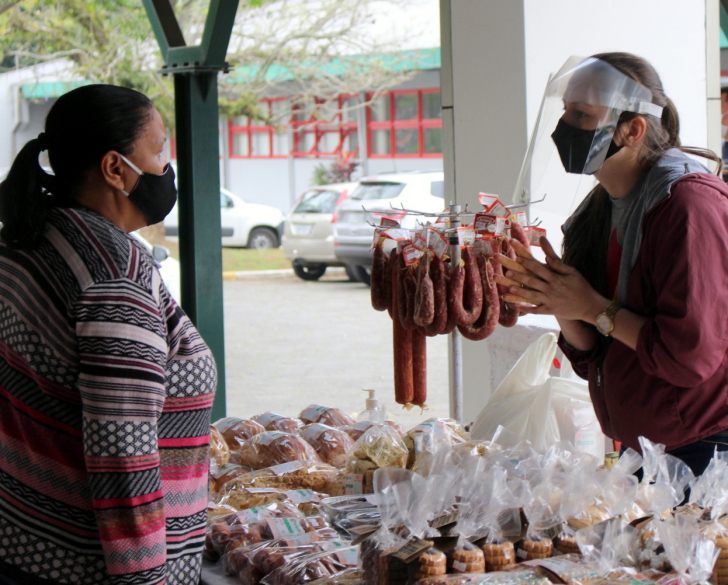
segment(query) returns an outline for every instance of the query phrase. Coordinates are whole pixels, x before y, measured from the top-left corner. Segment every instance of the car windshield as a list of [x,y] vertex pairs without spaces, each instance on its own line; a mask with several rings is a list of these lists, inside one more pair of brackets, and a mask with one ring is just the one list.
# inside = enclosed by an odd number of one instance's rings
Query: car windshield
[[294,209],[294,213],[333,213],[340,195],[337,191],[329,190],[310,190],[303,194],[299,203]]
[[360,184],[351,196],[351,199],[358,200],[380,200],[396,198],[404,188],[405,183],[387,182],[368,182]]

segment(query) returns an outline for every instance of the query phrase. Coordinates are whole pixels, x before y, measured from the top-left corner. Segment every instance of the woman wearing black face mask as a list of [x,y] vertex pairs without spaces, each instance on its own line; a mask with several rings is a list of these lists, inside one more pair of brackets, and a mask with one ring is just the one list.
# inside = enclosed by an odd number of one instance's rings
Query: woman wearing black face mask
[[522,312],[555,315],[561,327],[560,345],[580,376],[588,379],[594,408],[607,436],[639,451],[639,436],[665,445],[668,452],[684,460],[697,475],[703,472],[716,448],[728,451],[728,197],[728,187],[688,152],[722,163],[713,152],[680,146],[678,115],[653,68],[641,58],[626,53],[606,53],[571,64],[551,81],[552,96],[563,101],[559,117],[548,136],[568,176],[592,174],[598,182],[564,226],[563,261],[544,238],[545,264],[535,261],[523,247],[517,247],[522,274],[505,257],[499,260],[509,269],[505,276],[518,283],[504,299],[523,303]]
[[[90,84],[59,97],[47,116],[44,132],[21,149],[0,189],[0,334],[0,534],[0,583],[139,583],[198,584],[206,514],[209,423],[216,382],[215,364],[209,349],[164,286],[152,257],[128,232],[162,220],[177,200],[173,173],[164,156],[165,131],[159,113],[145,96],[127,88]],[[44,172],[37,157],[46,150],[54,174]]]

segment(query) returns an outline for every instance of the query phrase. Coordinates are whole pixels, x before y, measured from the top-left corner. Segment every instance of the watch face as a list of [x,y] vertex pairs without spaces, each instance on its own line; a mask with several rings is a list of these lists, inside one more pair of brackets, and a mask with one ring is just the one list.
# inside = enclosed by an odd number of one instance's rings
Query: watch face
[[611,319],[607,316],[603,314],[599,314],[596,319],[596,325],[599,330],[603,333],[608,333],[611,331],[612,325]]

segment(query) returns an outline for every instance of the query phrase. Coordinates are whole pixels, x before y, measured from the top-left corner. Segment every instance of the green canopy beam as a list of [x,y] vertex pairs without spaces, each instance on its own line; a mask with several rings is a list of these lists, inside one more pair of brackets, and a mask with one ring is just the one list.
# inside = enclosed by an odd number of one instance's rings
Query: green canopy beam
[[219,380],[212,412],[213,420],[226,416],[224,320],[223,304],[219,160],[217,76],[219,72],[229,70],[225,58],[239,0],[211,0],[200,46],[187,46],[169,0],[142,0],[165,61],[162,73],[174,75],[176,138],[179,203],[179,235],[182,306],[210,348],[216,360]]

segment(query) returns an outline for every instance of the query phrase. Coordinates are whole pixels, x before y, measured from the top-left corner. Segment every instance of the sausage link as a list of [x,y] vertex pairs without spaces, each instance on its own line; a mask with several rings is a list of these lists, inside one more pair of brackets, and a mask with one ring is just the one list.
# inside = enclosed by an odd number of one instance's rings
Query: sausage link
[[483,304],[481,314],[477,320],[470,326],[457,325],[462,336],[473,341],[483,340],[492,334],[498,322],[498,317],[500,310],[500,303],[497,292],[497,288],[493,279],[494,275],[493,266],[486,257],[481,255],[477,259],[478,267],[480,272],[483,291]]
[[446,335],[452,333],[457,326],[452,310],[450,308],[451,301],[450,300],[454,293],[453,294],[452,287],[456,284],[453,278],[454,269],[452,269],[450,260],[444,263],[444,270],[446,285],[446,292],[447,320],[445,328],[440,333]]
[[404,256],[400,255],[399,262],[400,270],[398,276],[398,305],[400,322],[405,329],[410,330],[416,329],[417,325],[414,321],[414,313],[415,297],[417,286],[417,279],[414,270],[409,266],[405,266]]
[[[499,324],[505,327],[513,327],[517,322],[519,311],[517,307],[513,304],[505,301],[502,296],[504,294],[508,294],[508,287],[503,285],[498,285],[498,288],[500,296],[500,309]],[[515,252],[505,239],[503,242],[503,254],[514,260],[517,258]],[[503,274],[502,267],[498,262],[501,276]]]
[[427,252],[420,260],[417,272],[417,286],[415,292],[415,297],[413,317],[414,323],[420,327],[425,327],[431,324],[434,318],[435,311],[434,284],[430,274],[430,255]]
[[394,377],[395,399],[396,403],[404,405],[411,403],[414,398],[414,392],[412,342],[412,332],[403,328],[399,316],[398,305],[400,288],[399,269],[399,262],[396,262],[394,276],[392,283],[393,323],[393,355]]
[[412,356],[413,378],[413,396],[411,403],[417,406],[424,407],[426,402],[427,394],[427,374],[426,351],[426,337],[421,331],[417,330],[412,332]]
[[451,276],[453,285],[449,299],[449,308],[457,325],[470,326],[479,318],[482,308],[483,293],[480,275],[475,257],[468,248],[463,248],[463,266],[458,265],[454,268]]
[[425,327],[423,331],[429,337],[443,333],[448,323],[447,294],[447,277],[446,266],[442,259],[435,255],[432,261],[430,269],[431,277],[433,283],[434,301],[434,316],[431,324]]
[[394,319],[394,315],[398,313],[398,306],[396,300],[393,300],[394,283],[396,279],[398,271],[398,258],[399,254],[395,248],[390,253],[387,267],[386,276],[383,284],[388,302],[387,309],[390,317]]
[[388,261],[388,257],[384,251],[383,246],[377,243],[374,248],[370,279],[370,288],[371,300],[373,308],[378,311],[386,311],[389,304],[389,299],[387,299],[384,283],[386,276]]
[[520,243],[527,248],[530,248],[530,242],[528,237],[523,226],[517,222],[511,222],[511,237],[516,240]]

